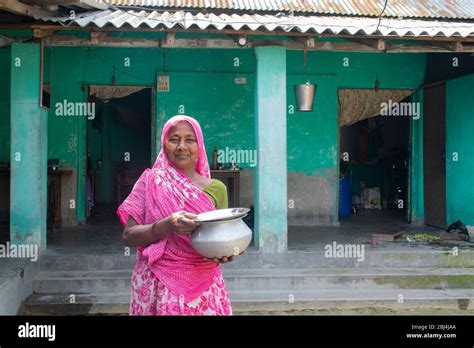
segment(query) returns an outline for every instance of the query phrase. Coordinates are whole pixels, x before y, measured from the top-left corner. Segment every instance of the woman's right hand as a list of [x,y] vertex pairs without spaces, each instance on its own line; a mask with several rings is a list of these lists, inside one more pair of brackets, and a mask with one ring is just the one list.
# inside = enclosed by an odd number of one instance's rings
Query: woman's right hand
[[192,220],[197,217],[197,215],[184,211],[180,211],[171,214],[168,218],[168,222],[171,230],[177,232],[182,235],[190,234],[199,224],[199,222]]

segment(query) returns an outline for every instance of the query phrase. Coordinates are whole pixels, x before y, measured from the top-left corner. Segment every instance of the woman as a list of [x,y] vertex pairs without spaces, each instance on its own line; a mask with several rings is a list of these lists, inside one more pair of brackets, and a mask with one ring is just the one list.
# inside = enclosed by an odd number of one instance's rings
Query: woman
[[188,116],[181,115],[172,117],[163,127],[161,139],[161,150],[152,169],[145,170],[136,183],[131,193],[119,207],[117,212],[124,227],[123,237],[124,245],[137,247],[137,262],[132,275],[130,315],[231,315],[232,311],[230,302],[221,272],[219,263],[231,261],[234,257],[219,259],[207,259],[197,253],[190,244],[189,235],[198,224],[194,219],[196,214],[227,207],[227,193],[225,185],[216,179],[211,179],[201,128],[196,120]]

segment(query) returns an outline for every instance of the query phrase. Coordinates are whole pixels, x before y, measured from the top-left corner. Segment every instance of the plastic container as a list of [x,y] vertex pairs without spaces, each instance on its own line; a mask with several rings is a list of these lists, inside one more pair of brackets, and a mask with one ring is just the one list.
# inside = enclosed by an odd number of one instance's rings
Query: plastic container
[[350,182],[348,178],[341,178],[340,181],[339,190],[340,188],[339,197],[339,217],[347,217],[351,215],[351,189]]

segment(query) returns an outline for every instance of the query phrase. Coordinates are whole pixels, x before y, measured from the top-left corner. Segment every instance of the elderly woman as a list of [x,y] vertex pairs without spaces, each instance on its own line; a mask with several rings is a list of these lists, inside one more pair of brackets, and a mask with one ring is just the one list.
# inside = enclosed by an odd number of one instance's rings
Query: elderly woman
[[144,171],[134,186],[132,192],[119,207],[117,212],[124,227],[123,239],[124,245],[137,247],[137,261],[132,275],[130,315],[232,315],[232,310],[219,263],[231,261],[233,257],[220,259],[207,259],[197,253],[190,244],[189,235],[199,223],[193,220],[197,214],[217,209],[227,208],[227,193],[225,185],[216,179],[210,179],[209,167],[200,125],[194,118],[182,115],[173,117],[164,124],[161,139],[161,150],[153,167]]

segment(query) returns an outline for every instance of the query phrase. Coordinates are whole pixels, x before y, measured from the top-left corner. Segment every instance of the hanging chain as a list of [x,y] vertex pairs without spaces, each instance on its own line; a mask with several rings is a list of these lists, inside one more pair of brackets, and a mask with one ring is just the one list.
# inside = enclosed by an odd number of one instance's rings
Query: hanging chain
[[309,82],[309,80],[307,70],[307,48],[305,45],[304,50],[304,72],[307,82],[308,84]]

